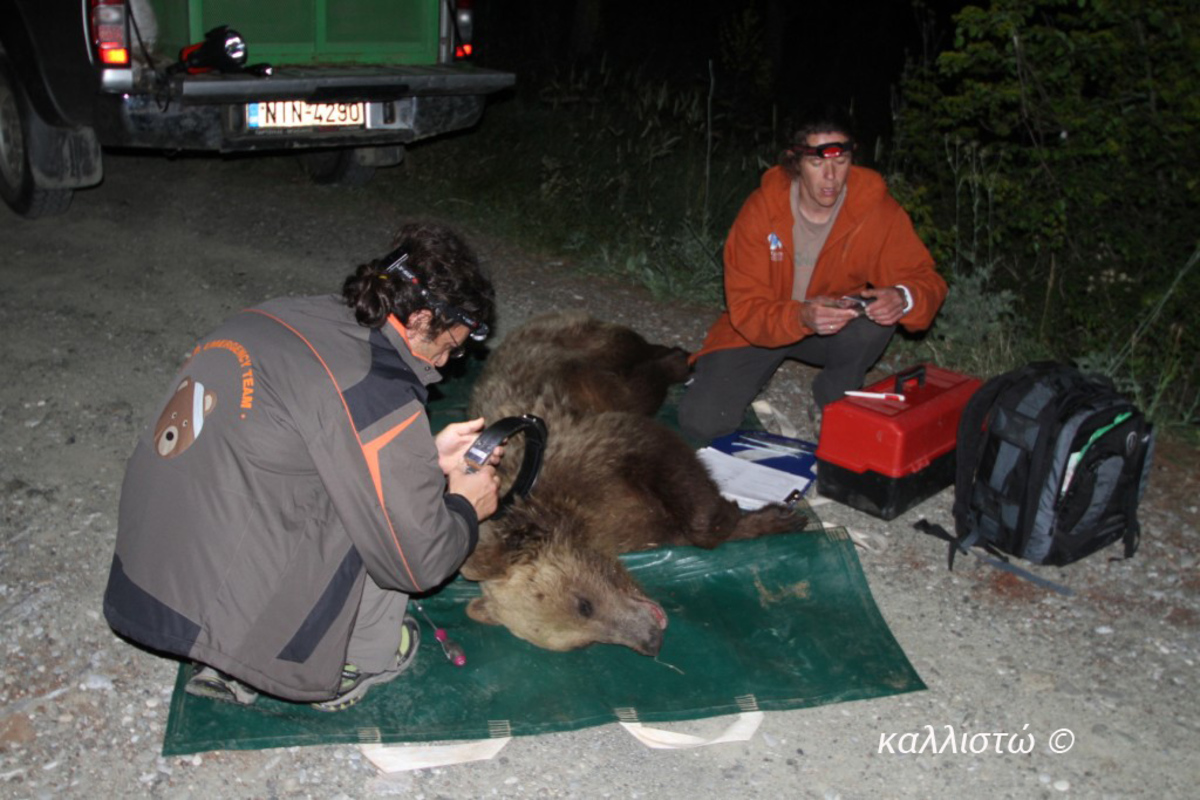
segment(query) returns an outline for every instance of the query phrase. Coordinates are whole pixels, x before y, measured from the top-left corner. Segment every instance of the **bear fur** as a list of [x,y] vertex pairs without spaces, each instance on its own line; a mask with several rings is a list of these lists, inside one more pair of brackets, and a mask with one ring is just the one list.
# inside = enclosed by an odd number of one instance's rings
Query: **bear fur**
[[[480,582],[481,595],[469,604],[468,614],[479,622],[504,625],[516,636],[549,650],[569,650],[595,643],[619,644],[651,657],[659,652],[668,618],[660,605],[648,597],[619,561],[618,554],[668,545],[714,547],[723,542],[800,529],[803,522],[782,505],[745,513],[722,495],[691,447],[679,434],[651,417],[664,400],[668,387],[687,376],[686,351],[650,344],[632,330],[575,313],[543,315],[509,335],[491,356],[472,394],[470,414],[492,420],[527,412],[545,418],[549,434],[541,475],[534,491],[482,525],[480,544],[461,569],[466,578]],[[501,465],[502,488],[520,465],[520,442],[509,442]]]
[[[483,373],[473,386],[468,412],[471,418],[483,416],[490,422],[527,413],[537,415],[547,423],[551,438],[585,417],[610,410],[649,416],[656,413],[663,403],[670,385],[685,381],[689,370],[687,350],[650,343],[629,328],[597,320],[582,312],[554,312],[533,318],[506,336],[501,346],[490,353]],[[498,468],[505,490],[520,467],[524,440],[516,439],[507,444],[505,457]]]

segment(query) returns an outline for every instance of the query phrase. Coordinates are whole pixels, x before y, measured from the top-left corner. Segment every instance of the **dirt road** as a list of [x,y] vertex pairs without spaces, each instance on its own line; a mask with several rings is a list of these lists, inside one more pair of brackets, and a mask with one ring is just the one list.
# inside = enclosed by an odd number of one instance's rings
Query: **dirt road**
[[[947,573],[943,546],[910,530],[920,515],[950,525],[948,493],[887,524],[831,503],[817,509],[825,520],[846,525],[873,545],[859,552],[877,604],[930,690],[891,698],[768,715],[751,741],[682,752],[650,751],[613,725],[514,741],[491,762],[382,776],[352,746],[318,747],[163,758],[159,754],[176,665],[120,642],[102,621],[100,602],[112,553],[123,464],[152,405],[192,342],[232,312],[275,295],[332,291],[349,267],[385,250],[402,211],[386,199],[402,189],[403,172],[385,173],[365,191],[311,187],[290,162],[181,160],[129,156],[109,158],[104,187],[78,195],[69,216],[31,223],[0,212],[0,758],[0,796],[9,797],[541,797],[1192,797],[1200,774],[1192,759],[1200,737],[1197,676],[1200,588],[1195,555],[1200,542],[1195,453],[1161,447],[1143,512],[1144,544],[1135,560],[1109,561],[1113,550],[1062,570],[1038,571],[1076,590],[1066,599],[964,558]],[[499,287],[503,332],[534,311],[574,305],[637,328],[653,339],[695,348],[713,312],[655,304],[638,292],[571,277],[554,261],[473,236]],[[796,370],[775,381],[770,398],[783,409],[794,399],[803,374]],[[704,736],[722,728],[725,721],[703,720],[671,727]],[[988,747],[948,750],[949,732]],[[1031,753],[1008,752],[1009,735],[1035,742]],[[942,747],[916,752],[932,729]]]

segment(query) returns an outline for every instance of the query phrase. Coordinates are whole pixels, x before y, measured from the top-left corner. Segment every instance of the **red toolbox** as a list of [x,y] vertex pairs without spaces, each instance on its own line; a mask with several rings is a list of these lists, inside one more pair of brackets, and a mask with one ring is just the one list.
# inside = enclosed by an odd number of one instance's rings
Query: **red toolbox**
[[817,451],[817,485],[819,494],[888,521],[955,482],[955,454],[958,423],[965,405],[982,383],[979,379],[930,365],[918,365],[864,388],[863,393],[891,396],[887,397],[846,396],[825,406]]

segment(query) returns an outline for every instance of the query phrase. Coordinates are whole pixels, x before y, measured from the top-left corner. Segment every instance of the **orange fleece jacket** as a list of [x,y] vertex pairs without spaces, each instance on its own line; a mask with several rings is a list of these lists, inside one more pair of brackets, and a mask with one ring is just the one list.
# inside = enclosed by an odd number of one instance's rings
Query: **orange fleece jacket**
[[[726,311],[713,324],[695,358],[713,351],[743,346],[778,347],[791,345],[814,332],[800,322],[801,303],[792,299],[793,277],[793,221],[789,201],[790,178],[778,165],[764,173],[760,187],[747,198],[727,238],[724,250]],[[936,271],[930,253],[917,236],[906,212],[889,194],[881,174],[855,165],[849,175],[844,203],[816,263],[806,297],[851,295],[869,287],[880,288],[903,285],[912,293],[913,306],[899,323],[912,332],[928,328],[947,293],[947,284]],[[783,258],[771,261],[768,235],[773,234],[782,242]]]

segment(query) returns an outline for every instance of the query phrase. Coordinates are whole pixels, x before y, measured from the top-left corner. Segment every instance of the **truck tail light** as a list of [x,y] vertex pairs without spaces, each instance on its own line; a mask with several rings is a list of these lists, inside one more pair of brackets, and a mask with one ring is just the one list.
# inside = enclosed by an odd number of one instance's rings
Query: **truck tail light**
[[461,59],[468,58],[473,55],[473,0],[459,0],[454,6],[454,25],[456,33],[455,42],[455,58]]
[[128,66],[130,62],[130,55],[127,20],[127,10],[125,0],[90,0],[91,4],[90,18],[92,41],[96,56],[101,63],[108,66]]

